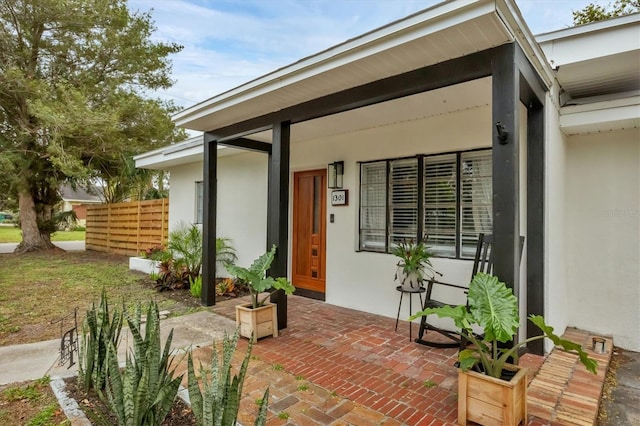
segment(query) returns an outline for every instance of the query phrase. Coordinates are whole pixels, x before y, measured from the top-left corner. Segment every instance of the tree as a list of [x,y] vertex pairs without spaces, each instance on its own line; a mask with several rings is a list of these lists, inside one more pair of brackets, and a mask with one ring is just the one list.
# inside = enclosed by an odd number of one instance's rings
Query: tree
[[588,23],[606,20],[611,18],[630,14],[640,12],[640,0],[615,0],[613,4],[609,3],[606,7],[597,4],[591,3],[580,10],[572,12],[573,16],[574,25],[580,25]]
[[181,45],[151,41],[154,28],[149,13],[133,12],[128,9],[126,0],[0,0],[0,162],[4,181],[0,187],[6,187],[18,202],[23,239],[16,251],[20,252],[51,248],[50,233],[54,231],[53,206],[59,201],[58,188],[62,183],[85,182],[105,176],[122,167],[122,159],[184,138],[184,134],[176,130],[168,115],[175,110],[172,104],[148,98],[148,92],[171,87],[169,55],[180,51]]

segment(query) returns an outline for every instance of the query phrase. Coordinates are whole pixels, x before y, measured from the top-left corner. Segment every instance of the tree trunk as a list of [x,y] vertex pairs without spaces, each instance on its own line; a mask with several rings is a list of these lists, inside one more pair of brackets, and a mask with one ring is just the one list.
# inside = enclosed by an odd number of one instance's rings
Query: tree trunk
[[22,253],[50,249],[56,247],[51,243],[49,235],[41,233],[38,227],[34,201],[31,193],[28,191],[21,190],[19,194],[19,200],[20,222],[22,233],[22,241],[15,250],[15,253]]

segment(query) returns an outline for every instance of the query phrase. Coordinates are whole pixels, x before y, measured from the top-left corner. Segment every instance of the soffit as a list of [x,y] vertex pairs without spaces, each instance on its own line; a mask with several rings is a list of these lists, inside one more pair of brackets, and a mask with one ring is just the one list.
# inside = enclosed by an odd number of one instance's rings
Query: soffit
[[574,99],[599,95],[631,91],[640,89],[640,50],[625,52],[605,57],[595,58],[590,60],[561,65],[557,72],[557,78],[562,88]]
[[445,3],[358,38],[280,70],[273,75],[269,75],[187,109],[175,115],[174,120],[178,126],[201,131],[208,131],[269,113],[357,86],[501,45],[513,41],[512,35],[496,12],[494,2],[483,0],[475,1],[470,0]]
[[[401,98],[316,119],[294,124],[291,129],[291,143],[296,143],[385,126],[396,123],[408,122],[488,105],[491,99],[492,77],[487,77],[456,85]],[[271,142],[272,138],[271,130],[261,132],[253,134],[248,138],[265,142]]]

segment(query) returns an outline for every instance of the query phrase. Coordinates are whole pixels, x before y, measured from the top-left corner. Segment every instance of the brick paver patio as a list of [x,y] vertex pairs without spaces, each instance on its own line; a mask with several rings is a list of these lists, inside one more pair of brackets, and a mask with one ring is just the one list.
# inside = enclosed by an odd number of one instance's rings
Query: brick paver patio
[[[288,327],[276,338],[263,338],[255,345],[244,389],[239,420],[243,425],[252,425],[257,411],[256,400],[260,399],[266,387],[270,386],[269,425],[453,425],[457,423],[457,371],[453,364],[457,357],[456,349],[435,349],[408,341],[408,323],[404,323],[394,333],[395,319],[343,308],[293,295],[288,302]],[[556,350],[545,359],[532,355],[522,356],[520,364],[530,368],[530,382],[528,403],[529,425],[595,425],[602,386],[611,351],[610,341],[608,354],[595,356],[600,363],[597,377],[589,373],[577,362],[577,357]],[[234,304],[247,302],[238,299],[220,303],[212,309],[219,314],[235,319]],[[586,332],[570,329],[566,333],[589,348],[591,339]],[[195,357],[208,364],[211,356],[211,346],[195,350]],[[243,338],[238,351],[244,353],[247,343]]]

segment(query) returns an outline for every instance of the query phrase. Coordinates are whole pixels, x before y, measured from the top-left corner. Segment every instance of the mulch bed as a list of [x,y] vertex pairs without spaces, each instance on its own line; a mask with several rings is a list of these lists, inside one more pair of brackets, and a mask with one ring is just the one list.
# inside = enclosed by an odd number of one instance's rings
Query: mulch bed
[[[171,299],[182,305],[193,308],[202,307],[201,299],[191,295],[189,289],[175,289],[173,290],[164,290],[160,292],[163,297]],[[242,286],[238,285],[235,289],[234,293],[221,295],[217,294],[216,297],[216,302],[219,302],[249,295],[250,293],[248,286]],[[151,286],[155,288],[156,284],[150,279],[146,277],[141,278],[141,284]],[[220,282],[220,279],[216,280]]]
[[[100,399],[96,393],[92,390],[87,394],[78,384],[77,376],[65,379],[67,393],[71,398],[75,399],[82,410],[90,421],[95,424],[102,425],[112,425],[117,424],[117,419],[111,412],[107,405]],[[196,419],[191,409],[180,398],[176,397],[173,405],[167,416],[162,423],[163,426],[185,426],[196,425]]]

